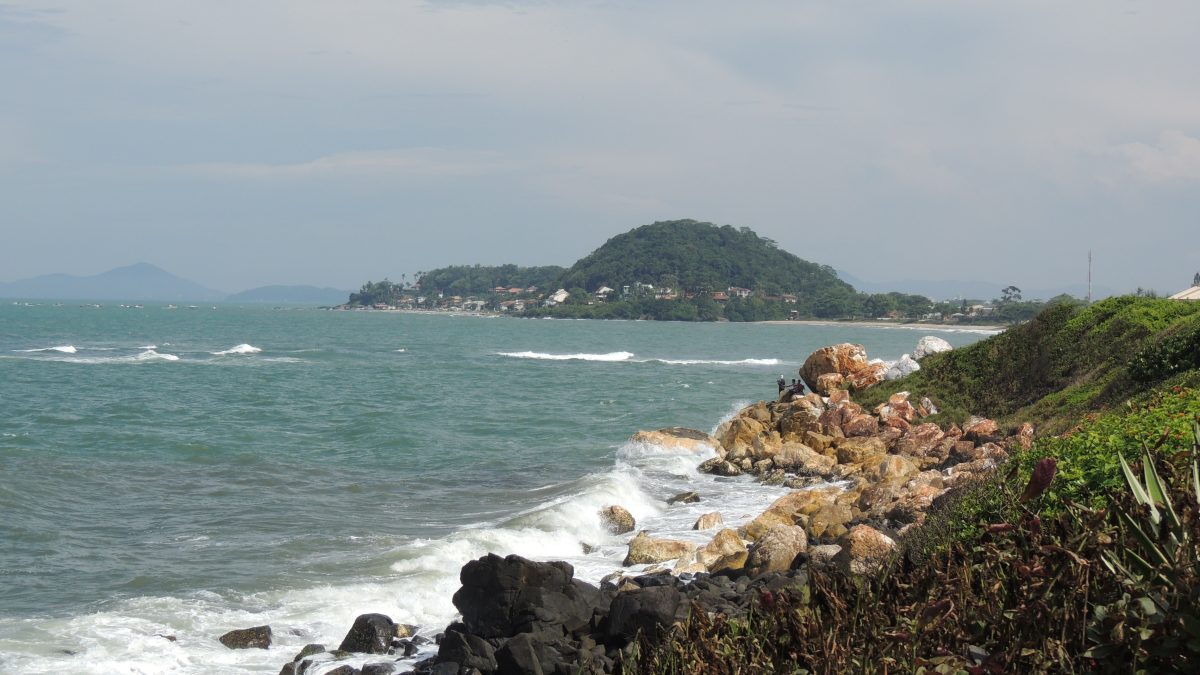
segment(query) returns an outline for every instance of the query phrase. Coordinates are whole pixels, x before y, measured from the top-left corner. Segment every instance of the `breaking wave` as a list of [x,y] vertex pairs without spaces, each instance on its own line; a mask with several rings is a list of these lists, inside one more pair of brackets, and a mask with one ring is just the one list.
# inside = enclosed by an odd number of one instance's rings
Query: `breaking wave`
[[262,349],[246,343],[243,343],[225,350],[210,353],[213,355],[221,356],[226,355],[246,355],[260,353]]
[[672,365],[712,365],[733,366],[744,365],[767,366],[776,366],[782,363],[781,359],[769,358],[762,359],[756,358],[746,358],[748,359],[734,360],[696,359],[649,359],[645,362],[654,362]]
[[633,358],[634,354],[626,351],[613,352],[600,354],[585,353],[563,354],[557,354],[527,351],[521,352],[498,352],[496,355],[513,358],[559,361],[577,360],[588,361],[611,362],[627,361]]
[[73,354],[77,353],[77,349],[72,345],[61,345],[63,346],[58,346],[42,348],[14,350],[16,352],[26,353],[49,352],[55,352],[67,354]]

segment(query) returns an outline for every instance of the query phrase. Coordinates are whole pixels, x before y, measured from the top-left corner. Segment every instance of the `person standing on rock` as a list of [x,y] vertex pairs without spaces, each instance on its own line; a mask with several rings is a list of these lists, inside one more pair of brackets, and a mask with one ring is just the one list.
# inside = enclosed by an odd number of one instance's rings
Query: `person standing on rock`
[[781,374],[778,379],[777,383],[778,387],[778,392],[781,393],[785,390],[786,386],[786,381],[782,374]]

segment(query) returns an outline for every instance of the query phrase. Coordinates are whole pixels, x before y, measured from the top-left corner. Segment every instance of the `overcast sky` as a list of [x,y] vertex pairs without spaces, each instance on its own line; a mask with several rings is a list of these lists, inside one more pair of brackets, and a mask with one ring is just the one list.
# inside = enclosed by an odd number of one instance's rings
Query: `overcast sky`
[[570,264],[616,234],[656,220],[688,218],[749,227],[795,254],[868,280],[971,279],[1039,288],[1085,280],[1088,249],[1095,251],[1095,281],[1123,292],[1142,286],[1169,293],[1186,287],[1200,264],[1200,1],[820,2],[408,2],[401,0],[94,0],[29,2],[0,0],[0,282],[54,272],[91,274],[142,260],[223,291],[281,282],[356,288],[363,282],[458,263]]

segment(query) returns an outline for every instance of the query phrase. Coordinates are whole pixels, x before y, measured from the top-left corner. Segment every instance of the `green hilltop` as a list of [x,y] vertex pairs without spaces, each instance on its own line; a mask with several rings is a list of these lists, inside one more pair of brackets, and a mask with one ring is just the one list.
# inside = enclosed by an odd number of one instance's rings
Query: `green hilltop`
[[581,288],[592,293],[604,285],[615,288],[641,283],[678,288],[686,292],[704,292],[723,291],[732,286],[777,295],[787,293],[853,292],[853,287],[838,278],[833,268],[806,261],[777,247],[774,241],[759,236],[747,227],[737,228],[692,220],[658,221],[613,237],[589,255],[575,263],[559,280],[562,288]]

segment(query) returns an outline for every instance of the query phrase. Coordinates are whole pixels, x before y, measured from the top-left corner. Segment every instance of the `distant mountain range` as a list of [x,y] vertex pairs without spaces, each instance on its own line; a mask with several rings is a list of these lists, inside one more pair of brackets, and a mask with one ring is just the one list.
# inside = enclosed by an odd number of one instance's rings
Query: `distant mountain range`
[[191,302],[271,303],[289,304],[341,304],[349,297],[349,291],[309,286],[266,286],[231,294],[209,288],[190,280],[179,277],[149,263],[138,263],[90,276],[79,276],[64,274],[52,274],[11,282],[0,282],[0,297],[18,299],[68,299]]

